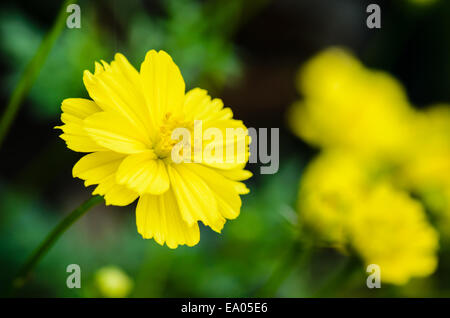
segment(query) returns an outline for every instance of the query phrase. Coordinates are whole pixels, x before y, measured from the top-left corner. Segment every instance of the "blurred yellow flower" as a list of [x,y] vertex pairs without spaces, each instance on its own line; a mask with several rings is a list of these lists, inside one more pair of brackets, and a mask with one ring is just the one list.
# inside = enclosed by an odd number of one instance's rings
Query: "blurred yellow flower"
[[114,298],[122,298],[128,296],[132,289],[134,284],[132,280],[128,276],[125,272],[118,267],[114,266],[108,266],[100,269],[96,272],[95,276],[95,280],[96,286],[100,293],[103,297]]
[[[251,173],[243,169],[246,163],[237,160],[215,163],[204,157],[195,163],[173,162],[171,153],[177,141],[172,139],[172,133],[177,128],[184,128],[189,132],[213,127],[223,133],[229,128],[241,128],[247,135],[247,130],[242,121],[234,120],[231,109],[224,107],[221,99],[212,99],[205,90],[195,88],[185,93],[185,83],[177,66],[166,52],[150,50],[147,54],[139,72],[120,54],[115,54],[115,60],[110,63],[96,63],[94,75],[85,70],[83,81],[92,100],[77,98],[63,100],[61,121],[65,124],[59,128],[64,132],[60,137],[66,141],[67,147],[75,151],[89,153],[80,159],[73,168],[73,176],[85,180],[85,186],[97,185],[92,194],[103,195],[107,204],[125,206],[139,198],[136,211],[137,231],[145,238],[154,238],[157,243],[173,248],[185,244],[191,247],[199,242],[198,220],[219,233],[227,219],[234,219],[239,215],[241,204],[240,194],[249,193],[242,181],[250,177]],[[223,140],[201,141],[201,146],[212,145],[226,149],[235,147],[236,137]],[[246,137],[246,148],[242,150],[238,147],[234,159],[242,155],[248,160],[248,137]],[[191,141],[192,155],[196,156],[198,150]],[[194,126],[194,121],[201,121],[201,125]]]
[[330,48],[314,57],[300,70],[298,78],[298,88],[304,99],[294,104],[288,115],[289,123],[294,133],[312,144],[322,147],[342,148],[368,155],[376,154],[389,159],[397,158],[404,154],[403,147],[409,135],[409,129],[408,120],[413,114],[402,86],[392,77],[386,73],[367,69],[354,57],[344,49],[336,48]]
[[414,132],[407,159],[401,167],[401,171],[400,175],[404,186],[415,193],[420,195],[428,208],[439,217],[438,225],[442,227],[443,233],[450,236],[450,105],[442,104],[429,107],[426,111],[417,112],[416,118],[411,124],[414,128]]
[[341,250],[354,251],[368,264],[376,264],[381,267],[382,281],[397,284],[405,284],[410,278],[429,275],[435,270],[437,262],[438,235],[428,222],[420,202],[412,199],[407,193],[394,189],[389,182],[389,177],[378,174],[376,165],[357,156],[344,152],[328,151],[318,156],[307,168],[301,180],[298,203],[301,218],[308,227],[313,229],[317,236]]
[[403,171],[407,183],[414,189],[419,189],[423,187],[432,187],[440,185],[446,185],[450,186],[450,105],[441,104],[429,107],[425,111],[417,112],[414,120],[410,123],[414,130],[412,141],[410,145],[409,154],[408,158],[404,164]]
[[430,275],[435,271],[437,264],[438,234],[428,222],[422,206],[419,202],[411,198],[406,192],[397,190],[387,183],[381,183],[355,204],[353,215],[349,219],[349,231],[352,246],[364,260],[366,264],[376,264],[380,266],[382,281],[399,285],[407,283],[411,277],[422,277]]
[[405,284],[413,277],[423,277],[433,273],[437,265],[438,234],[429,223],[422,203],[409,195],[408,190],[418,194],[427,207],[447,216],[446,221],[450,233],[450,109],[446,104],[432,107],[426,111],[417,111],[411,106],[401,85],[392,77],[385,73],[368,69],[344,49],[330,48],[312,58],[299,72],[298,88],[304,98],[292,106],[288,115],[289,123],[294,133],[308,142],[322,148],[321,154],[307,167],[300,183],[298,207],[302,220],[317,236],[343,251],[355,252],[367,263],[381,266],[382,281],[395,284]]
[[301,219],[323,239],[330,243],[339,247],[344,247],[348,241],[347,222],[351,214],[356,201],[359,200],[366,186],[366,180],[365,171],[360,168],[361,163],[354,156],[334,151],[326,151],[313,160],[306,168],[301,179],[298,200],[298,207]]

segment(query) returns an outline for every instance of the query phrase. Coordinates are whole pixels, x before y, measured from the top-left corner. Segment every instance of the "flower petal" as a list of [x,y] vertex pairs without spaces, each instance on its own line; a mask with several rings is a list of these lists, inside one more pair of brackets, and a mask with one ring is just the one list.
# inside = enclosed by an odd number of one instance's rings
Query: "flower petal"
[[73,169],[73,176],[85,180],[85,186],[96,184],[98,185],[92,194],[104,195],[107,206],[111,204],[113,205],[124,206],[133,202],[138,196],[136,192],[129,189],[122,185],[118,185],[115,181],[117,169],[118,169],[125,156],[124,155],[109,151],[103,151],[99,152],[95,152],[84,156],[76,163]]
[[63,100],[61,105],[62,111],[61,120],[65,125],[54,127],[62,130],[63,134],[59,136],[64,140],[65,140],[68,148],[80,152],[89,152],[105,150],[102,146],[98,145],[93,139],[89,137],[83,127],[83,120],[87,117],[102,110],[96,105],[96,103],[90,100],[81,98],[70,98]]
[[83,80],[86,88],[90,96],[104,111],[113,112],[119,115],[137,130],[140,134],[149,136],[152,135],[153,128],[149,119],[149,114],[142,91],[142,86],[135,76],[137,72],[126,59],[123,55],[116,55],[116,60],[109,65],[102,61],[103,65],[96,63],[95,73],[91,74],[88,70],[84,72]]
[[194,246],[199,242],[200,238],[199,228],[197,222],[190,225],[184,221],[182,217],[172,190],[170,190],[161,195],[156,196],[148,194],[141,196],[138,202],[136,212],[136,220],[138,232],[146,239],[154,238],[157,243],[161,245],[166,243],[169,248],[175,248],[179,245],[183,245]]
[[217,172],[221,174],[229,179],[236,181],[241,181],[249,179],[253,175],[250,171],[242,169],[243,168],[239,168],[235,169],[226,170],[222,169],[213,169]]
[[230,180],[225,177],[213,169],[199,164],[191,164],[190,169],[196,174],[203,179],[214,194],[218,204],[218,209],[222,216],[228,219],[234,219],[239,215],[242,202],[240,196],[239,196],[244,190],[247,194],[248,190],[243,183]]
[[200,220],[206,225],[211,227],[215,232],[220,232],[226,220],[222,216],[218,211],[217,202],[213,193],[205,182],[190,169],[188,164],[173,164],[168,166],[169,178],[183,218],[188,224],[192,224]]
[[[232,119],[233,115],[231,109],[223,107],[223,102],[219,99],[211,99],[206,90],[195,88],[186,93],[183,108],[183,112],[188,121],[201,121],[201,129],[203,133],[202,163],[209,166],[221,169],[235,169],[246,163],[249,158],[249,149],[250,137],[246,128],[242,121],[238,120]],[[206,138],[206,133],[211,127],[217,132]],[[193,154],[194,158],[199,157],[195,152],[200,150],[193,149]],[[212,151],[204,151],[207,149],[214,150],[215,155],[209,157]]]
[[164,115],[170,112],[177,115],[181,111],[184,99],[185,89],[185,84],[179,69],[170,56],[166,52],[162,51],[157,52],[152,50],[147,53],[144,61],[141,66],[141,76],[144,94],[155,127],[159,126]]
[[85,180],[85,186],[87,186],[99,183],[112,174],[115,174],[118,168],[125,157],[125,155],[109,151],[104,151],[100,152],[96,152],[88,154],[81,158],[74,166],[72,172],[74,177],[79,178]]
[[186,117],[191,120],[202,120],[204,127],[216,127],[215,123],[219,121],[232,120],[233,114],[230,108],[226,107],[225,108],[222,100],[218,98],[211,99],[206,90],[198,88],[194,88],[186,93],[183,107],[183,111]]
[[137,192],[141,195],[146,194],[153,194],[155,195],[165,193],[169,188],[169,179],[164,162],[158,159],[155,160],[156,157],[152,151],[145,152],[128,156],[122,163],[119,168],[117,174],[117,182]]
[[105,201],[107,206],[108,205],[125,206],[130,204],[137,199],[139,195],[136,192],[131,190],[124,186],[120,185],[116,183],[116,175],[112,174],[106,178],[101,182],[99,184],[93,192],[93,196],[97,194],[104,196]]
[[[220,133],[219,136],[209,139],[204,137],[202,150],[203,152],[202,159],[202,163],[211,167],[227,170],[232,169],[238,169],[247,163],[250,155],[249,150],[250,136],[248,135],[248,131],[241,121],[233,120],[214,121],[214,129]],[[220,151],[221,157],[218,155],[214,155],[210,157],[211,153],[206,149],[214,149],[214,152]],[[210,128],[203,125],[203,130]]]
[[129,154],[141,152],[147,150],[150,146],[149,140],[136,131],[135,127],[123,120],[123,118],[115,113],[111,112],[99,112],[87,117],[84,121],[84,127],[89,136],[99,144],[111,150],[121,153]]

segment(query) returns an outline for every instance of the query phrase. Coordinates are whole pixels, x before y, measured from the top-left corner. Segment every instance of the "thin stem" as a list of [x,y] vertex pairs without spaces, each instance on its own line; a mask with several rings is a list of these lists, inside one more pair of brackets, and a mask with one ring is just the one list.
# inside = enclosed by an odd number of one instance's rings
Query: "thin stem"
[[264,297],[273,297],[277,292],[282,284],[296,267],[302,267],[310,258],[312,250],[312,246],[311,242],[307,241],[301,242],[297,239],[293,243],[290,250],[287,253],[284,258],[266,282],[256,293],[257,296]]
[[43,257],[55,243],[62,234],[74,223],[91,208],[99,203],[103,202],[103,198],[100,196],[93,196],[84,202],[63,219],[48,235],[44,241],[37,247],[23,266],[16,277],[13,282],[13,291],[23,287],[29,277],[31,272]]
[[23,100],[34,82],[48,55],[55,42],[64,28],[66,16],[66,9],[69,4],[77,2],[74,0],[65,0],[51,29],[44,38],[36,53],[26,67],[22,76],[15,88],[0,120],[0,149],[2,145],[11,125],[15,118],[18,112]]
[[340,290],[344,290],[348,283],[352,279],[353,275],[361,270],[361,264],[357,258],[353,257],[347,258],[342,266],[338,267],[336,271],[332,273],[313,295],[315,297],[325,297],[336,296],[336,292]]

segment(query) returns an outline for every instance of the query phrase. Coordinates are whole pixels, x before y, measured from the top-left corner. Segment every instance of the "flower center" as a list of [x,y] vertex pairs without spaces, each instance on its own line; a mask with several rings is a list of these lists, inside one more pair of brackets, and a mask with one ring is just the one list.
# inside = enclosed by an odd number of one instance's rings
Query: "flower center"
[[174,116],[169,112],[165,114],[162,122],[154,149],[155,154],[161,159],[170,157],[173,146],[180,141],[172,138],[172,132],[177,128],[185,128],[191,131],[193,130],[193,123],[189,123],[183,120],[182,116]]

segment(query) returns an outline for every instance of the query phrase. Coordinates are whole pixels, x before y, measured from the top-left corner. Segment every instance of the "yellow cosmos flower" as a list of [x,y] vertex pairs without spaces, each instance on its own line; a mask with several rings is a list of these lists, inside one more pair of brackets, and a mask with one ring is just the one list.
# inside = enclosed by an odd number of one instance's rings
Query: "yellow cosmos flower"
[[[150,50],[146,56],[139,73],[122,54],[117,54],[111,63],[95,63],[95,74],[85,71],[83,81],[91,99],[70,98],[63,101],[61,121],[65,124],[59,127],[64,133],[60,137],[66,141],[67,147],[75,151],[89,153],[80,159],[73,168],[73,176],[85,180],[85,186],[97,185],[92,194],[103,195],[107,204],[125,206],[138,199],[136,214],[138,232],[145,238],[153,238],[160,244],[173,248],[185,244],[191,247],[199,242],[199,221],[217,232],[221,231],[227,219],[234,219],[239,215],[241,204],[240,195],[248,193],[248,189],[241,181],[250,177],[251,173],[243,169],[248,158],[249,137],[242,121],[235,120],[231,110],[223,105],[221,99],[212,99],[205,90],[198,88],[185,92],[185,83],[177,66],[166,52]],[[200,139],[200,147],[193,138],[187,141],[193,162],[174,162],[171,154],[178,141],[171,138],[175,128],[183,128],[192,133],[205,133],[209,127],[225,135],[224,139],[210,136]],[[231,160],[209,160],[220,152],[224,154],[235,147]],[[228,128],[240,128],[242,133],[231,137],[226,134]],[[185,158],[189,154],[181,147],[178,153]],[[237,146],[244,138],[245,148]]]
[[432,105],[424,111],[417,112],[416,118],[411,124],[414,128],[414,134],[409,147],[408,158],[400,168],[400,175],[404,186],[415,193],[420,195],[427,207],[431,212],[435,213],[438,218],[438,225],[444,234],[450,237],[450,105],[446,104]]
[[410,278],[427,276],[434,272],[437,264],[438,234],[429,223],[422,205],[403,191],[394,188],[390,183],[389,176],[379,175],[377,164],[347,152],[326,151],[317,157],[307,168],[301,180],[298,204],[300,216],[305,224],[312,229],[317,237],[344,251],[354,251],[367,265],[376,264],[380,266],[382,281],[394,284],[406,284]]
[[414,120],[411,124],[415,130],[411,140],[408,159],[405,162],[403,169],[405,180],[408,186],[415,190],[421,190],[425,187],[450,186],[450,105],[444,104],[441,104],[428,107],[425,111],[417,112]]
[[381,183],[355,204],[353,216],[349,220],[349,230],[352,246],[361,256],[367,265],[376,264],[380,266],[382,281],[399,285],[405,284],[413,277],[424,277],[433,273],[437,266],[438,234],[428,222],[422,206],[418,201],[414,200],[405,192],[395,189],[387,183]]
[[[405,284],[410,278],[430,275],[435,270],[437,262],[438,234],[429,223],[422,203],[408,195],[408,190],[418,194],[431,210],[444,211],[448,213],[450,205],[450,165],[450,109],[443,105],[432,108],[426,112],[416,111],[412,108],[400,83],[388,74],[368,69],[351,54],[341,48],[331,48],[317,55],[299,71],[298,89],[305,98],[292,106],[289,116],[289,122],[294,133],[309,142],[322,148],[322,153],[307,167],[300,184],[298,209],[304,222],[321,240],[325,240],[343,251],[356,252],[366,264],[378,264],[381,268],[382,281],[396,284]],[[450,220],[446,224],[450,230]]]
[[298,209],[303,222],[307,224],[320,238],[338,247],[344,247],[348,240],[347,221],[351,215],[354,204],[361,196],[364,188],[368,186],[364,171],[360,168],[362,164],[353,156],[339,152],[329,151],[321,154],[310,163],[304,172],[300,184],[298,199]]
[[339,147],[369,155],[376,154],[390,159],[400,157],[404,152],[403,146],[409,136],[409,127],[408,122],[413,113],[403,88],[399,82],[387,73],[366,68],[362,63],[346,50],[339,48],[330,48],[320,53],[305,64],[300,70],[298,77],[298,90],[304,96],[303,100],[297,102],[292,106],[288,115],[288,120],[293,132],[308,142],[321,147]]

